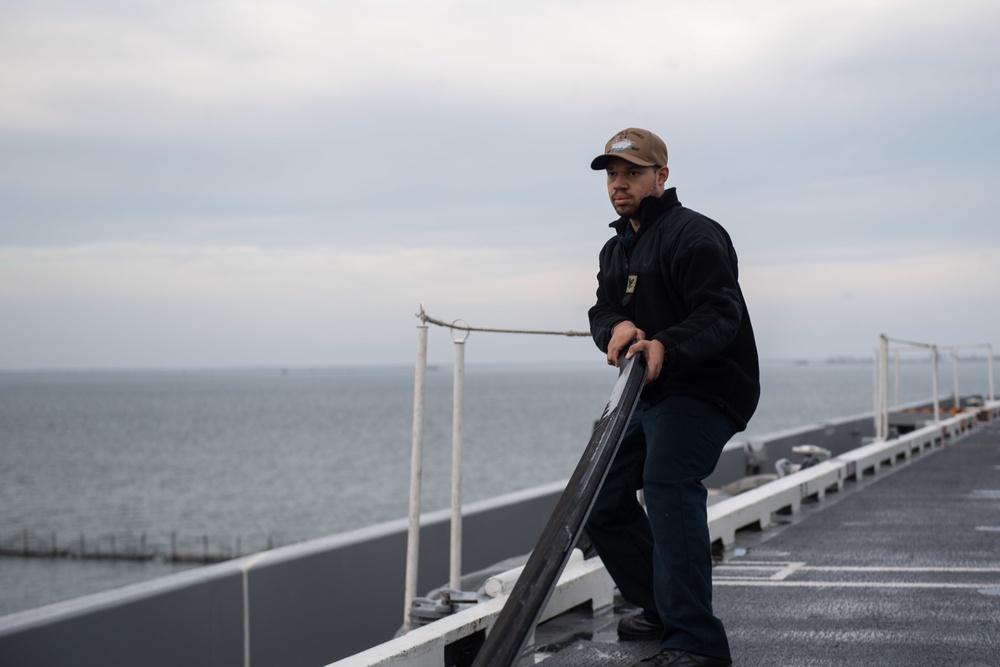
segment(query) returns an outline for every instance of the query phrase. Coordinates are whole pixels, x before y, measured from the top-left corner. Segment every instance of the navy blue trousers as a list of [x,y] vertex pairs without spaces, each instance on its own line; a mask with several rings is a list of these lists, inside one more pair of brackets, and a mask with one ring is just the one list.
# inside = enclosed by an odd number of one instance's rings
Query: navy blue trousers
[[[707,521],[707,492],[702,482],[714,470],[725,444],[737,431],[730,419],[714,406],[695,398],[677,395],[654,405],[639,403],[587,522],[587,533],[624,599],[642,608],[650,616],[658,615],[665,628],[661,646],[666,649],[678,649],[729,660],[730,652],[725,629],[712,610],[711,549]],[[644,488],[646,512],[638,502],[636,491]]]

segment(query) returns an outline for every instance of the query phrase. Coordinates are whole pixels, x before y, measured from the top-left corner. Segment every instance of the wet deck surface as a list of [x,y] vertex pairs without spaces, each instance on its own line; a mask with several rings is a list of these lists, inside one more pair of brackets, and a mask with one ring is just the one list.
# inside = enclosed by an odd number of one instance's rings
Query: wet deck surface
[[[736,667],[879,665],[883,666],[950,665],[966,667],[1000,667],[1000,423],[992,423],[963,439],[847,487],[793,516],[775,518],[783,524],[761,532],[739,533],[736,545],[714,569],[716,614],[726,623]],[[616,615],[629,610],[622,607],[558,618],[537,628],[537,652],[520,664],[544,663],[548,667],[601,665],[626,666],[659,650],[655,642],[618,642],[615,633]]]

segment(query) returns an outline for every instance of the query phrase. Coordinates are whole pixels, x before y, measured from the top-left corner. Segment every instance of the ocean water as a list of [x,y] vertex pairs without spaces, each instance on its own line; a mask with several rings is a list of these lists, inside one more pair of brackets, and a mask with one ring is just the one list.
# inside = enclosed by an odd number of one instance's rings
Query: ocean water
[[[412,367],[181,371],[0,373],[0,544],[16,549],[26,533],[37,539],[108,548],[112,534],[120,547],[144,539],[147,545],[165,547],[173,538],[182,550],[197,551],[207,537],[214,550],[252,551],[314,538],[407,516],[413,396]],[[468,366],[465,378],[463,499],[471,502],[569,477],[616,380],[615,370],[599,364],[538,366]],[[872,372],[869,364],[765,362],[762,368],[763,394],[758,412],[740,439],[872,410]],[[0,561],[0,615],[168,574],[194,565],[159,562],[118,562],[2,557]],[[450,497],[452,371],[446,367],[430,369],[426,397],[423,511],[446,508]],[[923,362],[902,365],[901,402],[928,399],[932,394],[931,367]],[[958,364],[961,393],[987,393],[986,360]],[[941,395],[952,392],[951,365],[941,365]]]

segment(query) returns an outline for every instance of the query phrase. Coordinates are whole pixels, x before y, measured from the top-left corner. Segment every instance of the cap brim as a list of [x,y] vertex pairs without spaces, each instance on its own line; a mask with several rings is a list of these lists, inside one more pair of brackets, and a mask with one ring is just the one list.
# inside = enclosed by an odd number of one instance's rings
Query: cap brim
[[636,158],[630,155],[622,153],[617,154],[603,154],[597,157],[592,161],[591,166],[592,170],[601,170],[605,169],[608,162],[615,158],[619,158],[639,166],[648,167],[656,166],[654,163]]

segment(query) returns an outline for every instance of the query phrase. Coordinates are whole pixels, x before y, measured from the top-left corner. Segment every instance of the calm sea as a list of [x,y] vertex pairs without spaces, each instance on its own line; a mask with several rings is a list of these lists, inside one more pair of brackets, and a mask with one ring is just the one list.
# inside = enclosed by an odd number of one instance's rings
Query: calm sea
[[[119,545],[144,538],[151,547],[175,539],[184,549],[197,550],[207,536],[214,548],[251,550],[296,542],[407,516],[413,396],[413,368],[0,373],[0,544],[16,548],[26,534],[60,544],[105,545],[115,535]],[[469,502],[566,478],[571,473],[616,380],[615,370],[598,364],[545,366],[468,366],[464,407],[464,500]],[[762,368],[763,395],[758,413],[739,439],[872,410],[872,371],[868,364],[770,363]],[[192,565],[0,557],[0,615],[164,575]],[[446,508],[450,495],[452,372],[444,367],[429,371],[426,402],[423,510]],[[902,402],[931,397],[931,367],[920,362],[902,365]],[[959,363],[961,393],[987,392],[986,361]],[[941,394],[948,395],[952,385],[951,365],[942,365]]]

